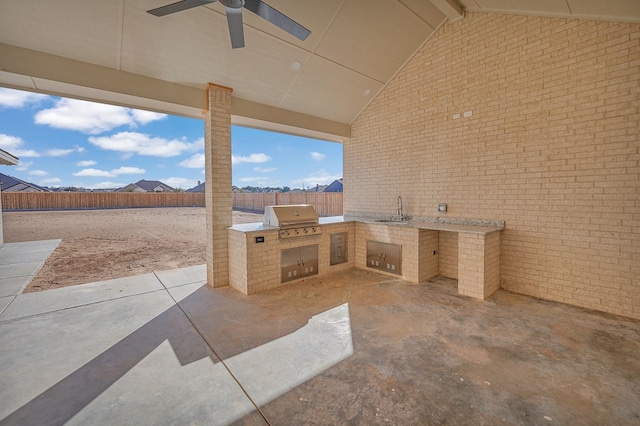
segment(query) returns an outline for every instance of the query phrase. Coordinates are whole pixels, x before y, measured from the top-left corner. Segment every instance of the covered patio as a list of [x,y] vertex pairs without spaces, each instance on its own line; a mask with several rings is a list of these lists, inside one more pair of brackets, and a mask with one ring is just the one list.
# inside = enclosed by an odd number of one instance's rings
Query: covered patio
[[[0,86],[204,119],[207,219],[207,264],[194,269],[170,271],[12,297],[0,316],[0,423],[5,424],[246,424],[637,424],[640,374],[639,207],[638,89],[640,85],[640,5],[624,0],[493,1],[485,0],[336,0],[320,2],[273,0],[268,3],[311,29],[307,40],[297,40],[257,16],[244,12],[245,48],[231,49],[225,8],[216,1],[160,19],[146,12],[169,2],[157,0],[34,2],[11,0],[0,4]],[[344,210],[355,218],[349,236],[349,268],[246,296],[230,287],[230,263],[239,257],[229,249],[231,218],[231,125],[248,126],[344,143]],[[412,280],[367,269],[367,239],[400,245],[414,255],[409,269],[418,278],[427,263],[437,271],[435,278]],[[397,224],[365,223],[361,219],[387,218],[396,212],[430,225],[443,222],[454,227],[428,230],[430,246],[418,255],[407,246],[425,243],[426,229],[416,229],[409,240]],[[484,301],[458,295],[456,288],[462,263],[477,276],[490,275],[491,286]],[[459,233],[457,226],[500,222],[490,241]],[[278,249],[270,264],[279,273],[281,241],[269,240]],[[490,250],[492,256],[458,256],[471,246],[474,255]],[[404,210],[395,207],[402,195]]]
[[96,283],[18,295],[0,315],[0,416],[3,425],[114,424],[501,424],[635,424],[639,418],[638,395],[640,322],[502,291],[483,303],[457,294],[455,280],[440,278],[418,285],[372,272],[358,270],[304,281],[292,287],[278,288],[247,297],[229,287],[213,289],[206,285],[205,265]]

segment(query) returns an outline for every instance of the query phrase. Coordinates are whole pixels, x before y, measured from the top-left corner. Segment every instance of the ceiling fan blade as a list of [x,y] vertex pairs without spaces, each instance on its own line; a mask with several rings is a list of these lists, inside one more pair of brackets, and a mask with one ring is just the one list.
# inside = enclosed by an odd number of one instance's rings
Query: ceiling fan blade
[[244,36],[243,29],[242,8],[235,8],[225,7],[229,31],[232,47],[233,49],[240,48],[244,47]]
[[285,15],[260,0],[245,0],[244,7],[254,13],[273,24],[279,27],[290,34],[301,40],[305,40],[310,35],[310,31]]
[[151,14],[159,17],[189,9],[203,5],[207,4],[214,3],[219,0],[183,0],[177,2],[160,7],[146,11]]

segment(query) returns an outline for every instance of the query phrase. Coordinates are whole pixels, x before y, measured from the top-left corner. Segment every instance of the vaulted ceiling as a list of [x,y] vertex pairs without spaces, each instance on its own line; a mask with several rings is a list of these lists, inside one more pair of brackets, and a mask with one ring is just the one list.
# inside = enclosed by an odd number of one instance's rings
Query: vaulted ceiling
[[312,35],[301,41],[245,9],[243,14],[246,48],[231,49],[224,6],[216,2],[162,17],[153,16],[145,11],[170,3],[174,0],[1,0],[0,5],[0,85],[198,117],[206,106],[203,93],[209,82],[233,88],[235,121],[250,125],[262,122],[307,128],[321,135],[348,136],[349,125],[436,30],[448,20],[462,19],[465,10],[640,22],[640,2],[635,0],[265,0],[268,4],[308,28]]

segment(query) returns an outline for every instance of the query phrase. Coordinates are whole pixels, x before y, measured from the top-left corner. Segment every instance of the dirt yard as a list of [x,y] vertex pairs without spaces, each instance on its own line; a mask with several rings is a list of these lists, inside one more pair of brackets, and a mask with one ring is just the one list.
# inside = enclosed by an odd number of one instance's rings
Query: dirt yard
[[[147,273],[157,270],[163,270],[191,266],[205,263],[205,208],[141,208],[129,209],[69,211],[3,212],[4,239],[5,243],[40,240],[57,239],[63,240],[24,292],[29,292]],[[234,223],[262,222],[262,215],[234,211],[233,218]]]

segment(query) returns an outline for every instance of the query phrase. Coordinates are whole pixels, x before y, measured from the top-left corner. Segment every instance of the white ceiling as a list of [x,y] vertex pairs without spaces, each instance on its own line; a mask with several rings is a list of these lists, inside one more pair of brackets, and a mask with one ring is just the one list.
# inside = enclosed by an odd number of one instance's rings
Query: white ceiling
[[[459,19],[463,10],[533,14],[640,22],[640,0],[267,0],[267,3],[311,30],[311,35],[302,42],[245,9],[243,9],[246,48],[231,50],[224,9],[218,2],[159,18],[145,12],[175,0],[1,0],[0,5],[0,85],[123,104],[188,115],[199,115],[205,103],[203,92],[209,82],[232,88],[234,99],[245,108],[237,113],[268,121],[292,113],[293,118],[281,120],[295,127],[295,121],[315,122],[317,130],[337,134],[343,131],[413,55],[447,19]],[[302,68],[296,72],[291,70],[292,62],[300,62]]]

